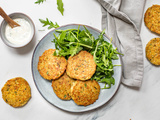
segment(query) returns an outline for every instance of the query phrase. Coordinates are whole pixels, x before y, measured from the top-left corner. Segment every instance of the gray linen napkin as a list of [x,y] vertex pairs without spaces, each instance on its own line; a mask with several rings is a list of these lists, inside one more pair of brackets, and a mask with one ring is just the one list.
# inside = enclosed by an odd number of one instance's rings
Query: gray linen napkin
[[122,67],[123,71],[122,76],[122,83],[126,85],[136,87],[140,87],[142,83],[143,77],[143,53],[142,42],[140,36],[140,32],[141,22],[143,17],[143,13],[145,2],[145,0],[98,0],[102,7],[102,29],[106,29],[106,34],[110,37],[112,38],[113,42],[120,52],[124,54],[124,56],[122,56]]

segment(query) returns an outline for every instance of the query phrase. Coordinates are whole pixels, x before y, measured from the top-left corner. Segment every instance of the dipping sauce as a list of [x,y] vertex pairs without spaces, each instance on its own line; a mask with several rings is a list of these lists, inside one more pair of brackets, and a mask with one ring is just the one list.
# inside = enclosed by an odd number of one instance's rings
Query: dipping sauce
[[22,18],[15,18],[17,19],[12,19],[20,25],[20,26],[12,28],[7,24],[5,31],[5,35],[9,42],[13,43],[14,44],[23,44],[28,42],[31,36],[31,24],[30,26],[29,22]]

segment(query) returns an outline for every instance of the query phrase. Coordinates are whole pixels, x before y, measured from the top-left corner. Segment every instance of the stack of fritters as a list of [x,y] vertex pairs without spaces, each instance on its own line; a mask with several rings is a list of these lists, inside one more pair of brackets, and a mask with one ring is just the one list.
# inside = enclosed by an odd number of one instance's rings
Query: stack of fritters
[[76,55],[72,57],[69,57],[68,62],[64,57],[54,56],[53,54],[55,50],[56,49],[49,49],[44,52],[39,58],[38,69],[39,72],[42,77],[48,80],[52,80],[52,87],[55,93],[60,99],[64,100],[68,100],[73,99],[76,104],[79,105],[84,105],[84,106],[92,104],[98,99],[100,91],[100,87],[97,81],[89,79],[92,77],[96,70],[96,65],[95,63],[92,55],[86,51],[81,51]]

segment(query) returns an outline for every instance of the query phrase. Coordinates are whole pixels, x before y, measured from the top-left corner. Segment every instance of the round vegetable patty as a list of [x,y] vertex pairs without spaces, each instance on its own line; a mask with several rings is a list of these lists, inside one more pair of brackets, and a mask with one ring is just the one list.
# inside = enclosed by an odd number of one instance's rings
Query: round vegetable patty
[[72,79],[68,76],[67,75],[65,72],[64,75],[63,75],[59,78],[57,80],[53,80],[52,83],[52,87],[55,93],[60,99],[65,100],[70,100],[71,98],[71,87],[74,81],[73,79]]
[[153,32],[160,34],[160,5],[153,5],[153,6],[148,8],[145,14],[144,19],[145,24],[148,28],[150,30]]
[[63,57],[54,56],[53,54],[55,51],[55,49],[47,49],[49,50],[45,50],[42,55],[42,56],[39,57],[38,67],[37,68],[39,72],[42,77],[48,80],[54,80],[58,78],[64,73],[66,69],[67,63],[66,59]]
[[68,75],[72,78],[80,80],[86,80],[90,79],[95,72],[96,70],[96,63],[94,61],[93,57],[89,52],[85,51],[80,51],[79,53],[72,57],[69,57],[68,61],[67,70],[66,68],[67,75]]
[[93,80],[89,80],[85,81],[77,80],[73,85],[71,89],[71,96],[74,101],[77,105],[81,105],[86,106],[92,104],[98,99],[100,92],[100,87],[97,81]]
[[31,97],[31,90],[29,85],[27,81],[21,77],[18,77],[11,79],[7,81],[1,90],[3,99],[4,99],[4,101],[13,107],[19,107],[23,106],[28,102]]
[[160,65],[160,38],[154,38],[152,39],[147,43],[146,48],[146,56],[151,63],[155,65]]

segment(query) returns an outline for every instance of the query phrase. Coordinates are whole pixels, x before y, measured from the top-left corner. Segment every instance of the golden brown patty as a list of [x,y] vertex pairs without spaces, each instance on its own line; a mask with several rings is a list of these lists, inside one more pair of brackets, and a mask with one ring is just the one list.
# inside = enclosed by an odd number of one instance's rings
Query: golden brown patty
[[65,72],[64,75],[59,78],[60,79],[54,80],[52,82],[52,87],[55,93],[60,99],[65,100],[70,100],[71,98],[71,87],[74,81],[73,79],[72,79],[68,76],[67,75]]
[[24,79],[20,77],[16,77],[16,78],[11,79],[6,82],[4,86],[1,90],[3,99],[4,99],[4,101],[13,107],[19,107],[23,106],[28,102],[31,97],[31,90],[29,85],[27,81]]
[[155,65],[160,65],[160,38],[155,38],[153,39],[152,39],[147,43],[146,48],[146,56],[151,63]]
[[68,75],[72,78],[81,80],[85,80],[90,79],[95,72],[96,70],[96,63],[95,63],[92,55],[86,51],[80,51],[78,54],[72,57],[69,57],[68,61],[67,70],[66,68],[67,75]]
[[71,94],[72,98],[77,105],[81,105],[86,106],[92,104],[98,99],[100,91],[100,87],[98,83],[99,82],[97,82],[94,80],[90,81],[92,80],[83,81],[77,80],[73,85],[71,89]]
[[146,12],[144,17],[144,21],[147,27],[153,32],[160,34],[160,5],[153,5],[153,6],[148,8]]
[[43,52],[45,53],[41,54],[43,55],[39,57],[38,67],[37,67],[39,72],[42,77],[48,80],[54,80],[60,77],[64,72],[66,68],[67,64],[67,62],[65,58],[63,57],[58,57],[53,55],[53,54],[55,51],[55,49],[49,49]]

